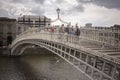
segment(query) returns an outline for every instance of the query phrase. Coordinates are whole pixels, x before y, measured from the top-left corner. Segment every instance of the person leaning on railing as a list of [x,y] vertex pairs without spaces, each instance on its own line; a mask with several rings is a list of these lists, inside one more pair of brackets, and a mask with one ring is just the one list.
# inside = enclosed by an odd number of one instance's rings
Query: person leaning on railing
[[73,29],[73,25],[71,29],[70,27],[69,29],[70,41],[70,42],[74,42],[75,40],[74,41],[75,30]]
[[68,43],[69,37],[69,27],[68,25],[65,29],[66,40]]
[[63,36],[65,32],[64,27],[64,25],[62,25],[59,29],[59,36],[60,34],[59,39],[62,40],[65,38]]
[[53,39],[54,29],[54,27],[51,27],[50,30],[51,39]]
[[76,37],[76,43],[80,43],[79,42],[80,30],[77,25],[76,27],[75,35]]

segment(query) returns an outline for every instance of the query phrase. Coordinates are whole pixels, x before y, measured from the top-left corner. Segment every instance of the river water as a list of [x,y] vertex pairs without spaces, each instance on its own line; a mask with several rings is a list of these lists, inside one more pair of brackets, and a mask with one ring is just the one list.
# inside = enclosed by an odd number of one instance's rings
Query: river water
[[24,55],[23,55],[15,57],[6,57],[1,56],[0,59],[0,80],[89,80],[88,78],[84,76],[85,75],[75,69],[72,65],[71,65],[56,55],[53,55],[55,54],[49,52],[49,54],[46,53],[48,52],[41,52],[44,54],[33,54],[35,53],[28,55],[30,54]]

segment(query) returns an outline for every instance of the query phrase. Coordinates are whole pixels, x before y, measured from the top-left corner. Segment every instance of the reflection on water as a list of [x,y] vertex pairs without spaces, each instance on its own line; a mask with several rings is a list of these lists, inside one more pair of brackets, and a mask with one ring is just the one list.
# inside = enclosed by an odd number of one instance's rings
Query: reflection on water
[[43,54],[41,55],[27,55],[16,57],[0,57],[0,80],[88,80],[83,74],[78,71],[72,66],[68,63],[56,55],[47,54],[43,55]]

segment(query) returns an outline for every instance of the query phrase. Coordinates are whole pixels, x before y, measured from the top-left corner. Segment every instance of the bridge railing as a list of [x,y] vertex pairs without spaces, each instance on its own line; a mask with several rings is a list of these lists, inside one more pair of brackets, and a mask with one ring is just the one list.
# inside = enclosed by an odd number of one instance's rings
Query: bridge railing
[[80,28],[81,32],[81,36],[87,39],[100,43],[106,45],[108,45],[120,50],[120,38],[119,40],[120,36],[119,38],[120,33],[119,30],[108,29],[102,28],[104,29],[96,29],[97,27],[94,28],[94,27],[87,28],[83,27]]
[[[118,64],[120,64],[120,59],[116,58],[117,57],[110,56],[101,52],[99,52],[96,50],[92,50],[89,48],[85,48],[85,47],[80,45],[80,42],[82,38],[80,36],[77,41],[77,37],[72,35],[58,34],[54,34],[44,33],[40,33],[42,34],[44,38],[42,39],[52,41],[64,44],[75,48],[80,49],[89,53],[93,55],[95,55],[99,57],[103,58],[110,61],[114,62]],[[47,37],[48,35],[50,37]],[[46,37],[44,37],[45,35]]]
[[22,40],[25,40],[29,39],[27,40],[32,39],[41,39],[50,41],[57,42],[62,44],[67,45],[74,48],[80,49],[89,53],[93,55],[95,55],[99,57],[103,58],[116,63],[119,64],[120,64],[120,60],[116,58],[105,54],[97,51],[96,50],[92,50],[89,48],[85,48],[85,47],[80,45],[80,41],[83,39],[80,37],[78,37],[73,35],[69,35],[61,33],[55,33],[40,31],[42,32],[37,31],[37,29],[33,29],[28,31],[27,31],[24,33],[19,35],[12,43],[11,48],[18,42]]

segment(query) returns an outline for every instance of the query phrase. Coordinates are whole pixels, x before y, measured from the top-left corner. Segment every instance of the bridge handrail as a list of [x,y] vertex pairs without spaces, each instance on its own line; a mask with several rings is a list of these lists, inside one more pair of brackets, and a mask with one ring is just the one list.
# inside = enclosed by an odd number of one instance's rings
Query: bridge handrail
[[[62,34],[57,33],[43,32],[38,32],[35,30],[31,32],[28,32],[24,34],[19,35],[19,37],[18,37],[12,42],[11,49],[12,47],[13,46],[18,42],[22,40],[29,39],[31,38],[32,39],[36,38],[36,36],[40,38],[40,36],[42,36],[43,35],[44,37],[45,38],[41,37],[41,39],[49,40],[50,41],[54,41],[59,43],[66,44],[70,46],[72,45],[70,45],[68,44],[63,41],[59,41],[54,39],[53,37],[51,38],[47,38],[48,35],[49,37],[52,36],[57,36],[57,37],[61,35]],[[77,45],[75,46],[71,46],[74,47],[76,47],[74,48],[85,50],[86,52],[90,52],[90,54],[103,58],[109,60],[118,64],[120,64],[120,59],[118,59],[112,56],[110,56],[101,52],[95,51],[97,50],[91,50],[90,48],[86,48],[82,46],[72,43],[73,45]],[[62,35],[63,37],[67,37],[69,35],[63,34]],[[71,38],[74,38],[72,39],[76,38],[76,37],[72,35]],[[79,36],[79,41],[81,39]]]
[[[103,28],[103,29],[97,29],[93,27],[93,28],[90,27],[90,28],[81,27],[80,29],[81,30],[81,36],[92,41],[94,41],[105,45],[108,45],[113,47],[117,49],[120,49],[120,40],[118,38],[115,38],[115,35],[112,34],[118,33],[119,35],[120,31],[119,30],[112,30],[112,29],[109,29],[107,30]],[[92,33],[88,33],[88,34],[84,33],[84,30],[87,30],[90,31],[91,30]],[[100,33],[103,33],[103,35],[102,36],[100,36]],[[113,35],[114,37],[111,37],[110,35]],[[107,34],[107,36],[104,35]],[[93,35],[90,35],[93,34]],[[97,34],[97,37],[96,34]],[[111,33],[113,33],[111,34]],[[83,31],[83,32],[82,32]],[[93,31],[93,32],[92,31]],[[95,35],[94,34],[95,34]]]

